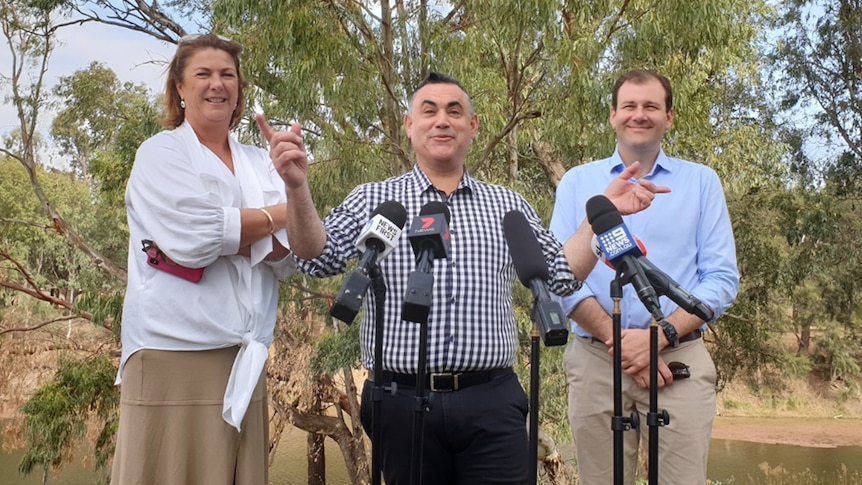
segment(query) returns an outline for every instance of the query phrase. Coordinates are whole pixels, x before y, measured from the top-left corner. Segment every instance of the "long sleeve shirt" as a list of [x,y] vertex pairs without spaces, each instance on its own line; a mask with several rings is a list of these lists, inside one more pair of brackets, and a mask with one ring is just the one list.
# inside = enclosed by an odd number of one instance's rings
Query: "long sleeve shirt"
[[[295,270],[292,256],[273,263],[263,259],[272,249],[271,238],[264,238],[251,246],[252,258],[238,255],[241,228],[240,209],[284,203],[286,199],[284,184],[273,168],[266,151],[230,140],[235,173],[231,173],[217,156],[200,144],[191,126],[187,122],[176,129],[162,132],[145,141],[138,150],[126,191],[126,201],[130,236],[128,252],[128,277],[122,320],[122,353],[117,383],[122,381],[123,365],[134,352],[143,349],[194,351],[241,346],[225,397],[226,421],[238,428],[252,391],[257,382],[273,338],[278,296],[278,278],[290,275]],[[193,283],[148,266],[141,244],[142,239],[153,240],[175,262],[184,266],[205,269],[200,283]],[[275,234],[281,244],[288,248],[286,231],[282,229]]]
[[[670,187],[672,192],[657,195],[648,209],[622,218],[632,234],[638,236],[645,244],[648,259],[711,309],[717,319],[731,305],[737,294],[739,282],[734,239],[723,190],[716,173],[707,166],[669,157],[661,151],[652,170],[645,178],[656,184]],[[585,216],[585,201],[603,190],[625,167],[617,151],[612,157],[572,168],[564,176],[559,184],[550,228],[557,237],[563,240],[573,233]],[[614,304],[610,297],[610,284],[615,274],[614,269],[599,263],[578,291],[559,299],[563,310],[568,314],[584,299],[594,296],[609,315]],[[640,301],[631,285],[625,285],[621,302],[621,328],[648,328],[652,316]],[[678,306],[663,295],[660,302],[664,315],[670,315]],[[590,335],[574,321],[571,330],[580,337]]]
[[[427,202],[438,201],[447,204],[451,215],[449,226],[451,247],[447,259],[434,260],[432,302],[427,324],[428,328],[427,372],[480,370],[512,366],[517,352],[517,328],[512,305],[512,291],[515,279],[514,268],[504,234],[502,221],[508,211],[520,211],[525,215],[542,249],[551,274],[549,285],[552,291],[567,295],[579,287],[567,263],[560,244],[548,230],[543,228],[537,214],[525,199],[510,189],[478,181],[465,174],[458,188],[448,196],[435,188],[417,165],[411,172],[383,181],[358,186],[324,220],[328,238],[322,254],[313,260],[297,260],[301,271],[321,278],[346,272],[348,261],[360,255],[353,243],[376,207],[390,199],[404,204],[408,217],[407,227]],[[384,308],[383,369],[400,373],[416,374],[420,324],[402,320],[402,307],[409,274],[416,268],[415,255],[408,238],[402,235],[396,247],[379,265],[387,288]],[[363,365],[370,370],[374,364],[375,302],[371,290],[363,301],[360,333]]]

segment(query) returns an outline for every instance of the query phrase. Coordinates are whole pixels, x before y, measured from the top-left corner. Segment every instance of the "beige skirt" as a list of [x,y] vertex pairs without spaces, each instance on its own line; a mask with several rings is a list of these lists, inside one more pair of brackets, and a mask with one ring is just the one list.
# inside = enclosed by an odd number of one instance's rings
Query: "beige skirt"
[[116,447],[112,468],[111,485],[266,485],[268,481],[268,417],[266,372],[261,375],[239,432],[222,419],[222,405],[229,374],[239,347],[195,352],[142,350],[135,353],[128,359],[122,374],[120,415]]

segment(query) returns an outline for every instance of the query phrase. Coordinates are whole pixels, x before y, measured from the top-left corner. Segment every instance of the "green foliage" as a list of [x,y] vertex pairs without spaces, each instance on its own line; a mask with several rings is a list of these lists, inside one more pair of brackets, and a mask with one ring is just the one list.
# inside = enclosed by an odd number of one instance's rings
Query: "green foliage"
[[119,391],[113,384],[117,369],[108,355],[98,355],[90,358],[61,357],[58,363],[58,369],[52,381],[42,386],[22,408],[21,412],[25,415],[26,436],[28,448],[19,464],[19,472],[29,474],[34,470],[48,467],[59,468],[69,459],[74,450],[74,446],[85,438],[89,419],[95,417],[102,428],[97,439],[97,468],[102,468],[113,453],[113,435],[116,425],[116,409],[119,403]]
[[847,338],[837,325],[828,325],[826,333],[816,339],[817,345],[815,358],[828,364],[830,371],[830,380],[839,381],[852,389],[857,389],[856,378],[860,371],[859,363],[856,357],[859,346],[859,342]]
[[[52,287],[77,291],[104,284],[104,277],[85,255],[54,230],[53,222],[46,219],[40,203],[33,193],[24,170],[16,161],[0,159],[0,208],[7,220],[0,224],[0,250],[8,254],[23,266],[41,288]],[[77,181],[67,173],[38,170],[44,192],[51,198],[57,211],[64,215],[66,220],[91,239],[95,247],[108,247],[112,242],[116,245],[120,243],[111,238],[112,229],[117,227],[118,221],[103,213],[100,206],[94,204],[86,186]],[[9,268],[5,270],[0,266],[0,277],[23,284],[24,276]],[[117,259],[124,262],[125,249],[113,252]]]
[[781,354],[781,367],[787,377],[794,378],[803,378],[811,373],[814,366],[811,357],[807,355],[799,355],[787,353]]
[[358,366],[360,353],[359,324],[347,325],[339,323],[337,331],[328,332],[317,346],[316,351],[311,360],[311,370],[317,374],[336,374],[343,369],[350,369]]
[[[519,190],[548,222],[557,178],[563,169],[612,154],[615,136],[608,123],[611,86],[619,74],[633,68],[653,68],[670,77],[674,87],[675,122],[665,144],[666,153],[709,165],[719,173],[727,193],[742,280],[738,299],[709,335],[719,374],[719,388],[740,373],[766,395],[776,391],[776,406],[799,405],[779,397],[781,377],[825,369],[834,382],[852,383],[859,372],[862,264],[859,195],[862,173],[858,92],[859,9],[850,2],[796,0],[776,4],[776,13],[766,1],[718,0],[709,2],[632,0],[624,3],[595,0],[561,2],[548,0],[379,3],[259,0],[169,1],[162,4],[177,19],[197,12],[208,30],[224,33],[244,44],[243,70],[251,83],[249,102],[260,100],[275,127],[300,120],[311,156],[310,187],[323,217],[357,184],[400,174],[412,166],[411,147],[400,126],[410,91],[429,69],[452,74],[468,88],[481,125],[466,164],[474,176]],[[158,131],[158,105],[141,86],[120,86],[109,67],[95,63],[59,81],[52,141],[73,166],[74,173],[37,172],[57,210],[109,259],[123,266],[128,248],[122,197],[138,144]],[[112,319],[118,332],[122,300],[121,282],[108,280],[85,256],[53,231],[17,162],[0,159],[0,249],[23,265],[39,286],[61,286],[83,291],[76,308],[92,312],[96,324]],[[541,426],[558,440],[567,440],[565,383],[560,348],[541,348]],[[330,373],[358,363],[358,324],[325,335],[313,360],[314,371]],[[297,275],[281,286],[283,302],[309,302],[302,308],[331,322],[327,310],[342,278],[316,280]],[[518,285],[514,295],[521,347],[517,367],[522,382],[529,383],[530,292]],[[70,8],[71,2],[17,2],[2,14],[25,13],[32,16],[15,28],[35,32],[49,23],[48,11]],[[842,140],[847,149],[824,160],[812,160],[811,135]],[[33,121],[46,101],[26,83],[13,103]],[[768,45],[780,59],[772,78],[763,78],[761,60]],[[32,466],[52,464],[62,443],[56,442],[31,459]],[[24,280],[12,265],[2,262],[0,279],[18,283]],[[780,42],[765,38],[764,30],[778,17],[783,28]],[[262,144],[254,122],[242,125],[239,136]],[[819,106],[809,125],[785,115],[787,111],[807,113]],[[6,137],[6,146],[17,149],[26,135],[18,131]],[[45,47],[30,41],[21,48],[33,58]],[[98,444],[107,448],[112,431],[110,419]],[[51,407],[39,407],[33,419],[50,419]],[[804,352],[808,332],[813,336],[813,354]],[[844,386],[842,396],[853,399],[855,390]],[[53,394],[58,402],[67,397],[56,389]],[[27,139],[35,148],[39,134]]]
[[[842,0],[792,0],[784,3],[781,16],[777,24],[781,37],[773,55],[775,74],[785,87],[781,92],[781,106],[792,115],[801,111],[813,112],[814,116],[807,120],[796,120],[803,135],[817,139],[821,137],[827,141],[837,140],[858,158],[862,153],[862,100],[859,89],[862,40],[858,34],[862,25],[862,7],[858,2]],[[834,160],[816,160],[830,165]]]
[[124,291],[118,290],[113,291],[99,292],[86,292],[75,301],[75,308],[80,311],[88,312],[92,314],[91,322],[95,325],[104,326],[110,326],[113,335],[119,342],[122,319],[122,312],[124,296]]

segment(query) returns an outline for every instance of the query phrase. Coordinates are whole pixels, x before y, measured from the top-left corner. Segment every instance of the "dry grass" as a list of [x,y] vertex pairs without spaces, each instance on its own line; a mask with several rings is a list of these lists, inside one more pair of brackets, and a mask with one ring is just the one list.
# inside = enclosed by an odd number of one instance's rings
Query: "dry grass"
[[837,386],[821,381],[814,382],[802,379],[784,380],[784,389],[779,392],[756,392],[743,383],[735,383],[727,386],[718,396],[717,410],[719,416],[752,417],[793,417],[862,419],[862,402],[859,391],[862,387],[862,378],[854,389],[843,386]]

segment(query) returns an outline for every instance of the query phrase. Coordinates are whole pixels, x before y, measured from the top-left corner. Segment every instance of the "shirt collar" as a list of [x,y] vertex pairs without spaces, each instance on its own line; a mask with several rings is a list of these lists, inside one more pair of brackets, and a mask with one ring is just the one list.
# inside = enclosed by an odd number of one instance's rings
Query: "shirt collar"
[[[678,162],[674,159],[666,156],[662,149],[660,149],[655,163],[651,172],[644,177],[645,178],[649,179],[653,177],[658,173],[662,171],[672,173],[677,168]],[[617,146],[611,158],[608,159],[608,169],[613,176],[616,176],[624,170],[625,166],[619,154],[618,148]]]
[[[414,164],[413,170],[407,174],[415,190],[417,195],[420,195],[431,190],[440,191],[434,187],[430,180],[420,167],[419,164]],[[463,176],[455,192],[463,192],[469,195],[475,193],[477,188],[475,179],[470,176],[469,171],[465,168]]]

